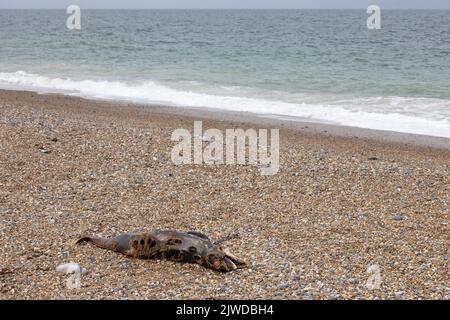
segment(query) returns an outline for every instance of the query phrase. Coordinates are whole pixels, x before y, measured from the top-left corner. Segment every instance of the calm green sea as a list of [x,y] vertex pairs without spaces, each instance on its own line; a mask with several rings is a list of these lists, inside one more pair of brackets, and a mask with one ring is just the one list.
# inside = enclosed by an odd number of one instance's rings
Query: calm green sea
[[23,88],[46,92],[61,92],[89,97],[126,100],[148,103],[160,103],[188,107],[200,107],[253,112],[266,116],[278,116],[361,127],[450,137],[450,11],[382,11],[382,30],[367,30],[367,13],[362,10],[95,10],[81,9],[81,30],[66,29],[67,13],[63,10],[0,10],[0,88]]

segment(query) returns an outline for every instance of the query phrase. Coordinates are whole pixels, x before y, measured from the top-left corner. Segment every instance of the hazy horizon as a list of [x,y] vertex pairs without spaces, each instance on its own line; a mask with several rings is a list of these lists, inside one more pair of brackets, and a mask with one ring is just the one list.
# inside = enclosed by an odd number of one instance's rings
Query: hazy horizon
[[337,6],[335,1],[331,0],[258,0],[217,0],[213,2],[206,0],[191,0],[187,3],[187,1],[175,0],[154,0],[150,1],[134,0],[125,1],[113,0],[86,0],[72,1],[43,0],[38,3],[31,0],[17,0],[12,3],[11,1],[0,0],[0,9],[63,9],[72,4],[75,4],[86,9],[364,9],[373,4],[377,5],[384,9],[435,9],[439,10],[446,9],[450,9],[450,2],[447,0],[430,0],[425,3],[420,0],[357,0],[342,0]]
[[[81,7],[82,9],[87,10],[124,10],[122,11],[131,10],[159,10],[163,11],[166,10],[170,11],[185,10],[193,10],[191,11],[200,10],[237,10],[235,11],[244,10],[256,11],[261,10],[309,10],[313,11],[340,10],[355,11],[360,10],[364,10],[367,8],[225,8],[227,7],[219,8],[161,8],[139,8],[113,7],[109,8],[105,7]],[[450,11],[450,8],[400,8],[382,8],[383,10],[394,11],[398,10],[413,11],[429,10],[432,11]],[[68,7],[48,8],[26,8],[16,7],[6,8],[0,7],[0,10],[60,10],[64,10]]]

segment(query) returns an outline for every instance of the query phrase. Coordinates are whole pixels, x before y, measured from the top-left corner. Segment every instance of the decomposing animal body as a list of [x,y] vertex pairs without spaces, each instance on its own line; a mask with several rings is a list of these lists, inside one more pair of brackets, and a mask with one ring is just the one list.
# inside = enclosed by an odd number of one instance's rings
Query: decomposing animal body
[[194,263],[221,272],[226,272],[245,267],[246,263],[232,254],[217,243],[212,242],[207,236],[199,232],[191,231],[186,233],[182,232],[167,230],[157,230],[146,233],[127,233],[111,238],[87,237],[82,237],[76,241],[76,244],[86,241],[92,243],[98,247],[121,253],[128,256],[140,259],[164,259],[177,262]]

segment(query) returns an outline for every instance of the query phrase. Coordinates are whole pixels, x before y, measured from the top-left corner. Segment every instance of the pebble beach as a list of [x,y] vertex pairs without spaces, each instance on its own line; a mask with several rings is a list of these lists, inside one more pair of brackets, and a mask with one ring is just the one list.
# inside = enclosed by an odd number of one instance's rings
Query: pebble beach
[[[313,125],[280,126],[280,171],[273,176],[262,176],[256,167],[248,165],[174,165],[170,156],[174,143],[170,138],[176,128],[192,129],[194,120],[202,120],[204,128],[270,128],[270,122],[234,120],[221,116],[207,117],[159,106],[145,106],[28,92],[0,90],[0,299],[371,299],[449,299],[450,285],[448,254],[449,231],[450,139],[437,146],[381,140],[374,134],[370,137],[332,134],[327,130],[300,130]],[[248,261],[248,268],[223,274],[194,265],[155,260],[136,260],[89,245],[73,245],[75,239],[85,234],[108,237],[131,231],[149,231],[154,229],[195,230],[207,234],[211,239],[231,238],[223,244],[237,256]],[[67,288],[68,275],[56,271],[59,264],[78,263],[86,272],[81,275],[79,288]],[[380,278],[377,286],[370,285],[375,274]]]

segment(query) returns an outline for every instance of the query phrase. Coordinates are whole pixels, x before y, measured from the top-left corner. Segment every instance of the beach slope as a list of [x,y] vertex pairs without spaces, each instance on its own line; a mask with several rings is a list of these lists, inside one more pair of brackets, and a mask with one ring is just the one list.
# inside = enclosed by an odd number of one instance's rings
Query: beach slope
[[[149,107],[117,103],[85,100],[80,98],[12,91],[0,91],[0,297],[4,299],[117,298],[148,299],[312,299],[371,298],[404,299],[449,299],[448,239],[449,215],[448,205],[450,150],[411,143],[411,137],[387,141],[373,133],[369,136],[340,135],[316,125],[255,121],[232,121],[229,116],[218,114],[214,117],[161,107]],[[232,252],[248,261],[250,268],[222,275],[199,266],[160,261],[133,260],[118,254],[86,245],[72,246],[73,241],[83,234],[113,236],[126,231],[161,229],[198,230],[215,239],[232,236],[226,244]],[[174,166],[170,157],[172,147],[171,134],[177,128],[192,129],[194,120],[203,120],[203,128],[252,128],[256,126],[280,128],[280,172],[272,176],[262,176],[255,166],[199,165]],[[82,275],[79,289],[69,290],[66,286],[67,276],[56,272],[56,266],[69,262],[79,263],[88,272]]]

